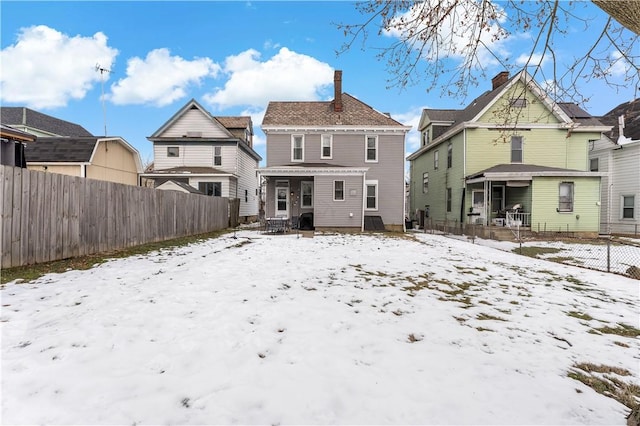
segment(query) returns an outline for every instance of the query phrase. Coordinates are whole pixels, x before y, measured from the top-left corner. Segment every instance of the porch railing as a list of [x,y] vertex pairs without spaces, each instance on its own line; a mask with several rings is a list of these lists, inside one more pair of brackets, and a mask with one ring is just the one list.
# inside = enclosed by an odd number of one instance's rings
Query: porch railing
[[531,222],[530,221],[531,217],[531,213],[513,212],[506,212],[505,226],[512,228],[519,227],[530,227]]

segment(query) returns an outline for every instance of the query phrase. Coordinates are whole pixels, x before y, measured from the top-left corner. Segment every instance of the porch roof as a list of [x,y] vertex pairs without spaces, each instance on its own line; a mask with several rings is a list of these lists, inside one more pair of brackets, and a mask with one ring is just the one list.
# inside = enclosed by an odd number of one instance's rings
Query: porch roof
[[141,174],[141,176],[150,178],[155,177],[164,177],[168,176],[179,177],[192,177],[200,175],[201,176],[228,176],[235,177],[233,173],[226,172],[222,170],[210,167],[188,167],[183,166],[179,167],[175,167],[167,169],[155,170],[150,171]]
[[349,167],[323,163],[305,163],[303,164],[294,164],[275,166],[271,166],[257,169],[257,173],[265,177],[274,176],[304,176],[327,175],[365,175],[369,168],[365,167]]
[[465,180],[467,184],[478,183],[488,181],[529,181],[536,177],[599,177],[604,175],[602,173],[552,167],[527,164],[499,164],[469,176]]

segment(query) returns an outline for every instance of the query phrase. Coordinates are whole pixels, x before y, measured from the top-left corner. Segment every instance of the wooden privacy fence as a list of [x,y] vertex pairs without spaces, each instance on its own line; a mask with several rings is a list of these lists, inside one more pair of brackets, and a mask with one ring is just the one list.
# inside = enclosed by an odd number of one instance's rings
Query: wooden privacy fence
[[121,249],[146,243],[199,234],[227,228],[229,224],[229,199],[146,188],[5,166],[0,166],[0,201],[1,225],[0,268],[7,268]]

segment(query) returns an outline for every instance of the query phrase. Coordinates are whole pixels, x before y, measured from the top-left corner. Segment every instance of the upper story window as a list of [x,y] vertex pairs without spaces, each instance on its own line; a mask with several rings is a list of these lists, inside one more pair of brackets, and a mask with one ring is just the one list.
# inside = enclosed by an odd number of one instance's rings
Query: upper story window
[[345,199],[344,196],[344,181],[342,180],[336,180],[338,181],[334,181],[334,201],[342,201]]
[[591,172],[595,172],[599,171],[599,159],[597,158],[594,158],[590,159],[590,170]]
[[429,176],[428,172],[424,172],[426,173],[423,173],[423,183],[422,192],[424,193],[428,193],[429,181]]
[[304,135],[292,135],[291,154],[291,160],[294,162],[300,162],[304,161]]
[[572,212],[573,208],[574,182],[561,182],[559,186],[559,201],[558,212]]
[[434,153],[434,170],[438,170],[439,166],[439,152],[437,149]]
[[427,128],[422,134],[422,145],[424,146],[429,144],[430,140],[429,134],[429,130]]
[[447,148],[447,168],[451,168],[452,166],[452,144],[453,143],[449,142]]
[[523,163],[523,136],[511,136],[511,163]]
[[515,98],[510,100],[510,106],[516,108],[525,108],[527,105],[527,99],[525,98]]
[[217,166],[221,166],[222,164],[222,151],[220,146],[215,146],[214,149],[214,165]]
[[167,147],[167,157],[179,157],[179,147]]
[[324,159],[332,159],[332,135],[322,135],[321,142],[321,158]]
[[378,140],[377,136],[366,136],[366,147],[365,162],[378,162]]

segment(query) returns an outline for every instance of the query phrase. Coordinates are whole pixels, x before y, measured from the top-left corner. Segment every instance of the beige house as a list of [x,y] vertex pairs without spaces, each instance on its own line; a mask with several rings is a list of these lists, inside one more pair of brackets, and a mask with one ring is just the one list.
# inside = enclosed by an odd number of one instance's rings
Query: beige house
[[139,182],[138,175],[143,172],[142,165],[138,151],[122,138],[118,137],[92,137],[39,137],[35,142],[28,144],[25,150],[25,154],[28,169],[63,174],[138,186]]

